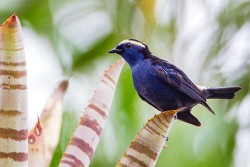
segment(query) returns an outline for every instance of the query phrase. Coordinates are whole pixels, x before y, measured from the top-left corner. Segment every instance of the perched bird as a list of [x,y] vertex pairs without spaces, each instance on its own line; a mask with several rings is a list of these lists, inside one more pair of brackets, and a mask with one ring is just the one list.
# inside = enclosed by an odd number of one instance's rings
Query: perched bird
[[169,110],[177,109],[183,107],[188,107],[183,111],[177,113],[177,119],[197,126],[201,125],[197,118],[191,114],[191,109],[197,104],[201,104],[207,108],[210,112],[214,113],[213,111],[206,102],[206,99],[234,99],[235,93],[241,89],[240,87],[226,87],[210,88],[198,86],[193,83],[181,69],[172,64],[153,55],[150,51],[147,45],[137,40],[133,39],[127,39],[118,44],[115,48],[109,51],[109,53],[114,53],[118,54],[124,58],[131,68],[134,87],[141,99],[145,101],[157,109],[162,112]]

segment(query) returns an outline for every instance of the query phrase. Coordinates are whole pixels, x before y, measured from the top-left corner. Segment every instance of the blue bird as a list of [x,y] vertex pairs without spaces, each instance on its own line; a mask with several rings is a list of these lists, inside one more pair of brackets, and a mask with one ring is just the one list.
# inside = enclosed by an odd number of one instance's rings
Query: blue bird
[[178,119],[196,126],[200,126],[201,125],[198,119],[191,114],[191,109],[197,104],[201,104],[214,114],[213,110],[209,106],[206,102],[206,99],[212,99],[216,98],[221,99],[234,99],[235,93],[241,89],[240,87],[226,87],[210,88],[198,86],[193,83],[187,76],[183,71],[174,65],[153,55],[150,51],[147,45],[137,40],[133,39],[128,39],[123,41],[119,44],[113,49],[108,52],[118,54],[124,58],[131,68],[134,87],[141,99],[145,101],[157,109],[162,112],[169,110],[173,110],[178,109],[182,107],[188,107],[183,111],[177,113],[177,119]]

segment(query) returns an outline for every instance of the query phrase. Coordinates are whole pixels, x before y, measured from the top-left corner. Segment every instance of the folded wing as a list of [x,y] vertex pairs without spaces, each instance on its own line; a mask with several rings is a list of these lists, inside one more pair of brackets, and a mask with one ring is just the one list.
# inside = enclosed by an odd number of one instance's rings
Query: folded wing
[[161,62],[161,64],[157,63],[154,67],[153,72],[159,79],[167,84],[187,95],[191,98],[204,106],[211,112],[214,114],[213,110],[210,108],[206,102],[206,98],[205,97],[199,88],[194,84],[192,82],[185,74],[184,72],[177,68],[177,67],[166,62]]

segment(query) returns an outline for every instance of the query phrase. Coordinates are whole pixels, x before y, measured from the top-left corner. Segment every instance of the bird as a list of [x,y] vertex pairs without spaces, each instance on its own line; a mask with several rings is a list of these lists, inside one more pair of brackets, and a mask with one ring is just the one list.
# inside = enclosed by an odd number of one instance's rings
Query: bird
[[189,78],[181,69],[165,60],[159,58],[153,55],[149,49],[147,45],[140,41],[135,39],[125,39],[114,48],[107,53],[115,53],[119,55],[127,62],[131,69],[132,73],[133,85],[139,96],[143,100],[161,112],[183,108],[185,109],[177,113],[176,118],[177,119],[196,126],[200,126],[201,124],[197,118],[191,113],[192,108],[197,104],[201,104],[214,114],[214,112],[207,103],[206,99],[232,99],[235,97],[235,93],[239,91],[241,88],[236,86],[232,87],[208,87],[195,85]]

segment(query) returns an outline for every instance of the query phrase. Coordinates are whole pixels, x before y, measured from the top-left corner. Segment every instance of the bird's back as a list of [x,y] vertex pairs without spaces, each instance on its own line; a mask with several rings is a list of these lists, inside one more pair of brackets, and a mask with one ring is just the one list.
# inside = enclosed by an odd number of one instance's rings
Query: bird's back
[[185,106],[192,106],[197,103],[189,97],[181,92],[170,85],[163,82],[154,74],[154,69],[157,65],[161,65],[159,64],[155,64],[153,60],[151,59],[147,59],[142,61],[132,68],[132,73],[134,86],[137,92],[142,99],[146,101],[154,107],[161,111],[163,111],[175,109]]

